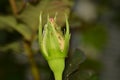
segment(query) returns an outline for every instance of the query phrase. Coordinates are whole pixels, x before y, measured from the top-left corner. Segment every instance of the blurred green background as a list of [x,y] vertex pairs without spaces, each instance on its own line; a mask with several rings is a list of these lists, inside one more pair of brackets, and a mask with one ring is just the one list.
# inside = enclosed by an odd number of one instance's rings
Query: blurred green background
[[0,80],[54,80],[53,74],[52,73],[47,63],[41,54],[38,44],[38,37],[39,17],[40,11],[43,11],[43,23],[44,25],[46,21],[46,17],[49,13],[50,17],[53,17],[57,11],[58,14],[57,17],[57,24],[61,26],[63,31],[65,27],[65,22],[64,13],[68,14],[71,34],[71,38],[68,57],[66,59],[66,67],[63,76],[63,80],[120,80],[120,75],[119,77],[120,71],[120,28],[120,9],[119,11],[120,5],[119,6],[120,2],[119,0],[0,0]]

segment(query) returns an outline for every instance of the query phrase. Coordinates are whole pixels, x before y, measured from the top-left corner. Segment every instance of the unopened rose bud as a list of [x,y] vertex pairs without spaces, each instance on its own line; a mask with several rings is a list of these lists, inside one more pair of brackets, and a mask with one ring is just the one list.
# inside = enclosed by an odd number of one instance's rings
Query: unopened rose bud
[[54,74],[56,80],[62,80],[62,75],[65,65],[65,57],[67,56],[69,44],[70,37],[69,28],[68,20],[66,15],[65,14],[66,22],[66,31],[64,35],[62,31],[61,32],[61,28],[58,24],[57,26],[56,20],[56,16],[53,18],[49,18],[49,15],[47,18],[47,22],[43,28],[42,25],[42,12],[40,15],[39,33],[39,37],[38,35],[40,48],[41,50],[43,55],[48,62],[49,65]]

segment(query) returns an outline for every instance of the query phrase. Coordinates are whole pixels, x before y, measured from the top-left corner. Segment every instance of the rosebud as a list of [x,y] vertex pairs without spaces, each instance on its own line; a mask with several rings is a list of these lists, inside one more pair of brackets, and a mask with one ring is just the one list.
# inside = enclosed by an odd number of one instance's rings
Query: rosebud
[[70,37],[69,28],[68,20],[66,15],[65,14],[66,24],[66,30],[64,35],[62,31],[61,32],[61,27],[57,25],[56,20],[56,16],[53,18],[49,18],[49,15],[47,18],[47,22],[43,28],[42,30],[42,12],[40,15],[39,33],[39,42],[40,48],[42,52],[43,55],[48,62],[49,65],[52,71],[54,72],[55,80],[62,80],[62,75],[65,65],[65,61],[64,61],[66,56],[67,56],[69,44]]

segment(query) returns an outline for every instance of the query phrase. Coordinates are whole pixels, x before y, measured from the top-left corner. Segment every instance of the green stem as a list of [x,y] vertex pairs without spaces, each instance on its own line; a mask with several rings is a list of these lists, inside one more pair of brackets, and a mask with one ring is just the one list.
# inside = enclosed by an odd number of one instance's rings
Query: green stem
[[55,80],[62,80],[62,73],[58,72],[55,72],[54,74]]
[[39,70],[37,68],[35,61],[33,57],[33,52],[30,46],[27,42],[24,42],[24,48],[27,54],[28,58],[30,62],[32,74],[33,74],[34,80],[40,80],[39,74]]
[[54,74],[55,80],[62,80],[62,76],[65,66],[65,59],[63,58],[55,58],[57,59],[49,60],[48,59],[48,63],[50,67]]

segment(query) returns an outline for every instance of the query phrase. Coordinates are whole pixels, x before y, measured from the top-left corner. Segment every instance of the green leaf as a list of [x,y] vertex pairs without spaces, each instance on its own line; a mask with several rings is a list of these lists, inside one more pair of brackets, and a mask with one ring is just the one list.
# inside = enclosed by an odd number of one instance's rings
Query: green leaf
[[[85,61],[86,57],[82,51],[78,49],[76,49],[74,53],[67,59],[67,62],[64,74],[64,80],[67,80],[73,73],[74,75],[74,72],[78,69],[80,64]],[[78,75],[77,74],[77,76],[78,76]]]
[[21,42],[14,42],[9,44],[8,44],[4,46],[0,46],[0,50],[4,52],[4,51],[11,50],[15,52],[15,53],[19,53],[22,49],[22,47],[20,43]]
[[105,26],[102,26],[98,24],[98,25],[89,29],[82,33],[82,38],[83,36],[82,40],[83,44],[87,45],[91,45],[92,46],[98,50],[104,49],[103,48],[105,45],[107,41],[107,32],[105,28]]
[[17,31],[21,34],[23,35],[26,40],[30,40],[31,39],[32,31],[31,32],[30,28],[23,24],[17,23],[16,19],[14,17],[10,16],[0,16],[0,21],[1,25],[0,26],[2,26],[6,28],[11,28]]
[[46,0],[42,0],[40,1],[39,2],[39,3],[35,5],[30,5],[32,4],[27,5],[24,11],[20,12],[22,13],[18,15],[18,18],[21,20],[31,28],[32,30],[37,31],[38,29],[38,25],[39,21],[38,18],[39,20],[40,11],[44,12],[43,13],[43,17],[42,21],[44,26],[45,22],[47,22],[47,18],[46,17],[49,13],[50,17],[54,17],[54,16],[56,12],[58,13],[57,18],[58,25],[63,26],[65,22],[64,14],[66,11],[67,16],[69,14],[70,10],[70,8],[68,8],[69,4],[70,3],[65,2],[67,3],[61,1],[57,1],[53,0],[53,1]]
[[87,80],[99,80],[99,79],[98,75],[94,74],[90,77],[91,78]]
[[[95,80],[91,78],[94,73],[93,71],[89,70],[83,70],[79,69],[75,72],[73,72],[75,73],[70,76],[69,77],[67,80]],[[98,79],[97,78],[97,80],[98,80]]]

